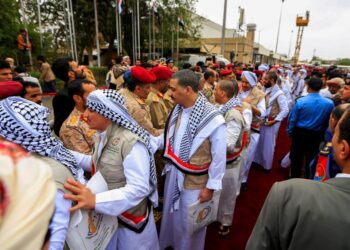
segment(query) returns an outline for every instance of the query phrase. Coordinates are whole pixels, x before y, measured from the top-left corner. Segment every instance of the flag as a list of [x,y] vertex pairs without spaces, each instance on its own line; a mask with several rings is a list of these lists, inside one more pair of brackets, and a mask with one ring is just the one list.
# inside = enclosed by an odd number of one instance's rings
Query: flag
[[178,17],[178,23],[182,30],[186,29],[185,28],[185,24],[184,21],[182,17]]
[[150,7],[154,14],[157,20],[158,25],[161,26],[161,19],[160,15],[158,11],[159,3],[158,4],[157,0],[152,0],[150,3]]
[[123,11],[122,6],[122,0],[117,0],[118,12],[120,16],[122,12]]

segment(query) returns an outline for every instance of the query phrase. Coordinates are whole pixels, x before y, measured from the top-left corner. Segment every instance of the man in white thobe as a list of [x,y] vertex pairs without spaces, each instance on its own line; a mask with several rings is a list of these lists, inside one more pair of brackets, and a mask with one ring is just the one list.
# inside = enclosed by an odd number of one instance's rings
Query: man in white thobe
[[[169,118],[165,131],[165,139],[161,136],[157,138],[159,148],[164,148],[164,155],[169,161],[166,165],[164,171],[166,178],[164,196],[164,203],[160,234],[160,248],[164,249],[170,246],[174,249],[185,250],[204,249],[206,230],[206,226],[190,236],[187,216],[188,218],[188,210],[191,205],[198,201],[202,202],[211,201],[214,190],[220,190],[222,186],[222,179],[224,175],[226,162],[226,128],[223,116],[209,103],[204,95],[198,92],[199,80],[195,73],[189,70],[182,70],[173,74],[169,85],[170,95],[176,104]],[[161,144],[165,141],[165,145]]]
[[259,142],[257,146],[256,153],[253,161],[260,165],[266,170],[271,170],[272,166],[275,148],[276,141],[280,125],[283,119],[287,116],[289,112],[287,99],[282,91],[277,84],[278,76],[276,72],[268,72],[263,79],[265,89],[266,97],[266,105],[267,109],[265,113],[264,118],[265,122],[261,125],[261,132]]
[[88,156],[78,153],[74,153],[79,165],[92,173],[99,171],[107,182],[109,191],[96,194],[92,194],[90,189],[74,181],[69,179],[65,185],[66,189],[70,190],[77,195],[64,194],[66,199],[79,202],[70,211],[74,211],[81,208],[86,209],[93,209],[98,212],[112,216],[118,216],[120,225],[106,249],[143,249],[148,250],[159,249],[158,239],[152,209],[148,204],[157,205],[156,178],[154,160],[149,145],[149,134],[138,125],[129,115],[124,105],[124,98],[114,90],[97,90],[89,94],[87,101],[87,110],[84,114],[91,129],[97,129],[99,137],[95,145],[93,156]]
[[240,100],[248,103],[251,105],[253,116],[251,124],[250,135],[250,140],[245,156],[242,157],[243,165],[242,188],[245,189],[247,188],[247,184],[248,176],[251,165],[254,158],[256,147],[258,143],[260,135],[260,117],[264,115],[266,110],[265,95],[263,92],[256,87],[257,83],[257,77],[254,72],[244,71],[243,70],[241,79],[242,85],[242,89],[238,96]]
[[247,138],[247,132],[245,132],[245,119],[242,113],[236,108],[242,106],[240,99],[237,98],[238,90],[238,85],[236,81],[221,81],[216,85],[215,96],[215,100],[220,106],[219,111],[224,117],[227,125],[226,134],[227,153],[226,164],[226,169],[224,177],[222,181],[222,190],[219,204],[217,221],[218,220],[221,224],[218,234],[225,236],[229,234],[232,223],[236,201],[238,191],[240,188],[240,184],[241,154],[245,146]]

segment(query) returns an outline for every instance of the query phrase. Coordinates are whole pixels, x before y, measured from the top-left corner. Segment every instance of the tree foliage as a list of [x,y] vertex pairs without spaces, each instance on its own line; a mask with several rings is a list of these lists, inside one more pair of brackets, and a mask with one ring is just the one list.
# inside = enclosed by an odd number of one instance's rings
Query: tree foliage
[[349,66],[350,64],[350,58],[342,58],[337,60],[337,65],[344,65]]
[[[169,55],[172,45],[176,46],[176,34],[178,26],[178,17],[182,17],[185,25],[185,29],[179,32],[180,41],[183,38],[195,40],[199,38],[199,28],[200,24],[199,20],[193,18],[195,0],[157,0],[158,6],[159,22],[155,16],[154,27],[152,21],[151,24],[155,31],[155,38],[157,51],[160,52],[163,43],[165,55]],[[50,54],[55,57],[59,54],[64,54],[68,55],[70,51],[66,0],[59,1],[55,0],[41,0],[40,6],[44,40],[44,54]],[[92,55],[92,50],[96,47],[95,36],[95,30],[94,7],[92,0],[72,0],[74,20],[76,33],[76,40],[79,58],[82,58],[83,52],[85,51]],[[104,53],[111,53],[115,51],[114,44],[116,37],[116,17],[115,0],[98,0],[98,21],[100,34],[99,39],[104,45],[109,44],[107,51],[104,48]],[[12,25],[7,26],[2,25],[0,35],[1,42],[6,39],[7,43],[0,42],[0,56],[2,49],[11,47],[16,50],[16,45],[15,40],[21,23],[18,11],[19,7],[19,0],[0,0],[3,6],[8,6],[7,10],[0,9],[0,17],[1,23],[8,23]],[[132,7],[136,0],[123,1],[122,27],[123,39],[123,54],[132,55]],[[147,54],[149,45],[149,21],[152,16],[152,11],[150,8],[150,0],[145,1],[140,0],[140,33],[141,51]],[[37,0],[27,0],[27,6],[26,13],[32,30],[31,34],[37,49],[40,43],[38,33],[38,11]]]
[[17,53],[16,54],[17,48],[17,44],[16,40],[19,33],[19,30],[21,26],[19,14],[18,9],[19,9],[19,5],[16,1],[12,0],[0,0],[0,6],[2,6],[0,9],[0,58],[11,57],[15,58]]

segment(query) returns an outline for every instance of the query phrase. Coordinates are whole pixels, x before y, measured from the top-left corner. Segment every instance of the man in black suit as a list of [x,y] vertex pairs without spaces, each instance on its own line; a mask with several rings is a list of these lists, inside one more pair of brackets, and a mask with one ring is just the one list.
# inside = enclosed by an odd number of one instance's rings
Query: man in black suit
[[70,81],[78,79],[85,79],[85,74],[79,67],[77,63],[71,58],[58,58],[52,65],[52,69],[56,77],[57,78],[65,82],[64,88],[53,98],[52,103],[54,114],[54,131],[57,136],[59,136],[59,132],[61,127],[63,123],[70,114],[74,108],[75,104],[72,98],[69,98],[67,88]]
[[332,142],[335,160],[343,172],[323,183],[310,180],[300,179],[293,179],[274,184],[266,200],[246,247],[247,250],[280,249],[349,249],[350,243],[350,238],[348,233],[350,226],[350,215],[349,211],[350,203],[350,110],[347,110],[344,114],[336,127]]

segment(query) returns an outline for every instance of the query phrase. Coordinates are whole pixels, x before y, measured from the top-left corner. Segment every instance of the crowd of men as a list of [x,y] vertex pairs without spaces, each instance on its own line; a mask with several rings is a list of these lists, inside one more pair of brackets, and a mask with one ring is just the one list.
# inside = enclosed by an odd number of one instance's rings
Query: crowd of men
[[[171,59],[140,62],[133,66],[128,56],[115,58],[106,77],[107,88],[98,85],[91,71],[69,58],[61,58],[54,61],[51,67],[43,56],[36,58],[42,67],[40,80],[27,74],[25,68],[11,66],[7,61],[0,61],[0,161],[8,166],[0,170],[0,245],[6,249],[24,249],[26,245],[32,249],[64,249],[71,213],[79,209],[94,210],[99,213],[119,218],[119,226],[106,249],[204,249],[206,226],[190,234],[188,215],[189,208],[197,201],[202,203],[212,200],[215,191],[220,191],[217,219],[220,224],[218,235],[225,236],[230,234],[236,201],[241,191],[247,191],[249,171],[253,163],[268,172],[272,169],[277,138],[282,122],[288,121],[287,132],[292,142],[290,151],[282,161],[281,166],[290,166],[290,180],[273,186],[247,245],[247,249],[277,249],[328,248],[339,249],[350,245],[345,232],[350,219],[347,214],[348,194],[350,190],[349,168],[350,152],[349,123],[350,77],[335,66],[323,71],[296,65],[238,64],[217,65],[211,58],[193,65],[185,63],[180,71]],[[55,82],[56,77],[64,82],[64,88],[55,95],[52,101],[54,120],[52,125],[48,120],[48,108],[41,105],[43,89],[49,92],[56,91]],[[85,184],[98,171],[107,183],[109,191],[94,194]],[[160,231],[158,235],[153,212],[155,208],[162,212]],[[321,236],[326,232],[332,236],[333,241]],[[18,206],[29,208],[18,212]],[[16,212],[29,217],[15,216]],[[328,228],[328,222],[335,227]],[[14,228],[3,234],[9,227]]]

